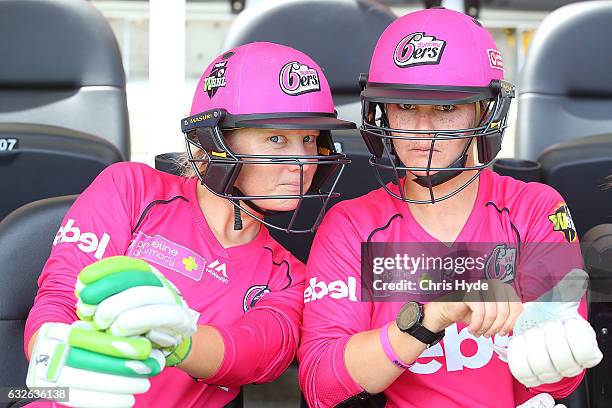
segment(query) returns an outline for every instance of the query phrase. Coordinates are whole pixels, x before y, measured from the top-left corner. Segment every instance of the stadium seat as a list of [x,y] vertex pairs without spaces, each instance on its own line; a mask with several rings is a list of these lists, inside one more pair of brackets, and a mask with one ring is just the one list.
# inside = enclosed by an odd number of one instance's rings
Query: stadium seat
[[582,240],[582,246],[586,269],[590,277],[589,300],[590,321],[595,331],[598,343],[604,357],[601,363],[587,371],[587,379],[589,394],[590,408],[602,408],[612,406],[612,365],[612,310],[611,304],[612,298],[612,224],[607,223],[595,226],[585,233]]
[[96,136],[106,140],[115,146],[126,160],[130,160],[129,126],[125,87],[125,75],[118,46],[109,24],[91,2],[80,0],[0,0],[0,39],[0,66],[0,123],[35,124],[60,127]]
[[116,147],[103,139],[69,129],[46,125],[0,123],[0,146],[3,140],[10,142],[15,141],[12,150],[0,151],[0,171],[3,181],[0,185],[0,220],[13,210],[27,203],[44,198],[81,193],[103,169],[113,163],[122,161],[122,155]]
[[[560,8],[551,13],[538,28],[522,71],[518,89],[518,111],[516,145],[515,153],[518,158],[536,160],[541,164],[541,181],[556,188],[568,203],[577,232],[582,241],[586,267],[591,276],[592,284],[597,291],[608,279],[596,280],[597,269],[590,265],[594,248],[606,256],[610,241],[597,225],[610,222],[612,212],[609,208],[612,194],[607,188],[607,178],[612,172],[612,78],[612,53],[607,52],[612,34],[612,2],[593,1],[575,3]],[[612,401],[609,354],[612,348],[608,332],[612,315],[608,302],[591,302],[589,319],[595,329],[600,347],[604,354],[604,362],[587,372],[587,391],[579,389],[575,394],[588,395],[588,399],[567,405],[572,406],[609,407]]]
[[543,182],[555,188],[565,199],[571,212],[573,221],[579,237],[583,236],[587,231],[597,225],[612,221],[612,189],[606,187],[609,183],[607,179],[612,173],[612,134],[607,134],[566,141],[556,144],[543,151],[538,160],[542,167],[541,173]]
[[609,50],[612,36],[612,1],[584,1],[562,7],[549,14],[541,24],[531,44],[518,84],[518,110],[516,144],[516,158],[535,160],[548,146],[572,139],[612,132],[612,69],[612,54]]
[[541,164],[535,161],[512,158],[499,158],[494,161],[492,167],[493,171],[503,176],[509,176],[525,182],[541,182]]
[[374,0],[288,0],[280,2],[265,2],[249,8],[240,14],[230,28],[222,48],[227,49],[251,42],[260,41],[270,41],[293,47],[312,57],[322,68],[329,83],[339,115],[344,119],[360,122],[359,94],[361,90],[358,81],[360,73],[368,72],[371,55],[378,38],[384,29],[397,18],[388,7]]
[[[53,240],[65,214],[78,195],[71,195],[44,199],[33,202],[17,209],[0,222],[0,256],[5,261],[0,271],[0,342],[0,346],[3,351],[2,367],[11,369],[0,370],[0,386],[24,387],[28,363],[23,352],[23,336],[26,319],[33,304],[37,289],[37,280],[50,253]],[[224,408],[240,408],[244,405],[242,392]],[[13,406],[22,406],[22,403],[17,403]]]
[[[359,75],[369,71],[370,58],[377,40],[386,27],[397,18],[395,14],[386,6],[374,0],[288,0],[283,2],[266,2],[252,7],[241,13],[230,28],[224,44],[224,50],[254,41],[271,41],[293,47],[309,55],[322,67],[329,82],[339,117],[360,124],[361,116]],[[338,182],[337,189],[342,195],[341,200],[357,197],[378,187],[374,174],[368,163],[369,155],[358,130],[346,131],[335,131],[333,135],[335,140],[352,161]],[[279,231],[272,231],[273,237],[304,262],[307,258],[314,234],[289,235]],[[317,205],[306,205],[302,212],[306,219],[314,219]],[[275,217],[273,221],[280,224],[288,222],[287,215]]]
[[77,197],[74,195],[51,198],[30,203],[13,212],[0,223],[0,256],[4,263],[0,271],[0,339],[3,359],[2,364],[3,370],[0,370],[0,386],[24,386],[28,364],[23,351],[23,338],[25,323],[37,291],[37,279],[50,253],[53,240],[65,214]]

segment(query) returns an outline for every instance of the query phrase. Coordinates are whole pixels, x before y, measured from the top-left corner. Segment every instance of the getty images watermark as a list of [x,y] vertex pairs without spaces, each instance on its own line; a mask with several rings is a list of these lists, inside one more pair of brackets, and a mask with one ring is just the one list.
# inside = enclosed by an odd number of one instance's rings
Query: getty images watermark
[[[463,300],[482,301],[507,300],[507,290],[510,286],[518,301],[560,301],[559,296],[553,289],[571,270],[584,268],[580,245],[575,243],[454,243],[450,245],[442,243],[362,243],[361,288],[361,301],[459,301]],[[598,280],[597,301],[612,301],[612,278]],[[589,282],[581,281],[574,284],[586,288]]]

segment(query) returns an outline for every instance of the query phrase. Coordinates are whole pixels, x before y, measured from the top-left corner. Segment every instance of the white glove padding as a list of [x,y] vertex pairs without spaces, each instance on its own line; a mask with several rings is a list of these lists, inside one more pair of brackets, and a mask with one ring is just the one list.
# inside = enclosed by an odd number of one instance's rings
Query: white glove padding
[[518,406],[517,408],[567,408],[564,404],[560,404],[555,405],[555,401],[551,395],[547,393],[543,393],[537,395],[524,403]]
[[554,383],[565,377],[577,376],[583,369],[597,365],[603,357],[598,347],[594,330],[591,326],[578,312],[578,306],[586,288],[588,276],[583,270],[575,269],[569,273],[550,291],[541,296],[538,301],[525,303],[523,312],[516,321],[512,338],[508,344],[507,359],[511,373],[518,381],[528,387],[533,387],[546,383]]
[[77,314],[84,320],[92,320],[97,328],[105,330],[114,335],[123,336],[144,335],[157,345],[164,347],[176,346],[194,334],[197,328],[199,313],[189,308],[177,288],[152,266],[143,260],[126,257],[110,257],[88,266],[79,275],[76,287],[77,299]]
[[195,333],[199,313],[187,307],[185,303],[178,303],[169,290],[164,287],[142,286],[136,286],[112,296],[106,299],[99,304],[93,318],[98,329],[107,330],[113,335],[123,336],[144,335],[154,343],[164,347],[177,345],[182,339]]
[[29,364],[26,382],[28,387],[68,387],[68,401],[60,403],[72,407],[132,407],[135,402],[134,395],[147,392],[150,386],[148,377],[158,374],[164,367],[164,357],[159,350],[152,349],[148,340],[141,338],[122,339],[89,328],[83,329],[83,322],[76,322],[72,326],[62,323],[44,323],[39,330]]

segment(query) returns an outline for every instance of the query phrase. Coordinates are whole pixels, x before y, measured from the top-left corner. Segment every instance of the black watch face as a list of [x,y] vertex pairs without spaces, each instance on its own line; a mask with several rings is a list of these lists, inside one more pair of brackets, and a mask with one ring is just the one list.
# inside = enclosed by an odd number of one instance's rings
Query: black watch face
[[398,315],[397,320],[398,327],[402,330],[406,330],[410,328],[416,324],[420,316],[420,310],[419,305],[415,302],[411,302],[404,305]]

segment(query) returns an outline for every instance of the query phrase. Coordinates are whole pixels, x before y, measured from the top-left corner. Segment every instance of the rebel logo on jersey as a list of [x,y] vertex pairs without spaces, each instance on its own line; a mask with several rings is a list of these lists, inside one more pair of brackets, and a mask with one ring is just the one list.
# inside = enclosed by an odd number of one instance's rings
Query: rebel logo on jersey
[[[487,338],[483,336],[477,337],[470,334],[467,326],[459,331],[456,323],[454,323],[445,329],[445,337],[441,342],[425,350],[419,357],[415,363],[409,370],[416,374],[434,374],[444,367],[448,372],[461,371],[465,369],[478,369],[483,367],[490,363],[493,357],[494,346],[503,348],[507,346],[510,340],[511,336],[503,336],[496,334],[491,338]],[[439,360],[443,357],[443,362]],[[497,357],[502,361],[501,357]]]
[[357,301],[356,292],[357,282],[354,277],[348,277],[347,281],[338,280],[328,283],[321,281],[317,282],[317,277],[310,278],[309,284],[304,291],[304,303],[318,300],[328,296],[333,299],[338,299],[347,298],[351,301]]
[[569,209],[565,203],[559,203],[553,213],[548,216],[549,221],[553,224],[553,230],[560,232],[564,235],[565,239],[569,242],[573,242],[577,239],[577,234]]
[[293,61],[284,65],[281,70],[279,76],[279,80],[280,86],[283,92],[288,95],[295,96],[311,92],[320,91],[320,80],[317,70],[297,61]]
[[222,61],[215,64],[212,69],[209,75],[204,82],[204,92],[207,92],[209,98],[213,98],[217,92],[219,88],[226,86],[226,80],[225,73],[226,75],[227,65],[228,61]]
[[75,225],[75,219],[68,219],[65,226],[61,226],[58,231],[53,242],[53,246],[63,243],[75,243],[79,250],[85,253],[93,253],[94,258],[101,260],[111,239],[107,233],[103,233],[100,239],[94,232],[81,232],[80,228]]
[[400,40],[395,49],[393,58],[396,65],[401,68],[413,66],[424,65],[439,64],[441,58],[446,44],[444,40],[438,39],[433,36],[429,36],[423,32],[416,32],[408,35]]

